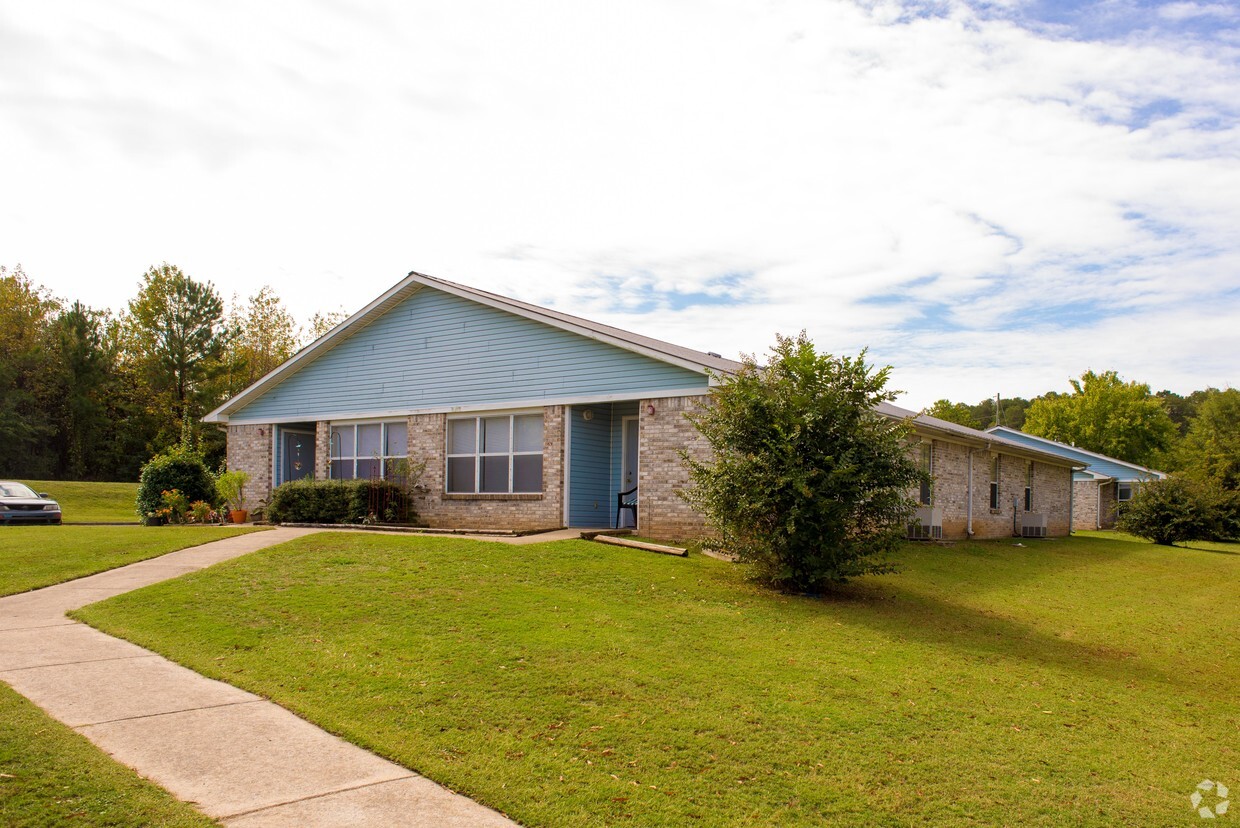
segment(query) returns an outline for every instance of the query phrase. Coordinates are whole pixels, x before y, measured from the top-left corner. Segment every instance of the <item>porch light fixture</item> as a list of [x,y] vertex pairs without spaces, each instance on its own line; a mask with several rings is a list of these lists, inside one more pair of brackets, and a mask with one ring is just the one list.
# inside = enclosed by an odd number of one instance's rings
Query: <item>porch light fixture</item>
[[656,411],[654,404],[648,404],[647,409],[647,414],[653,416]]

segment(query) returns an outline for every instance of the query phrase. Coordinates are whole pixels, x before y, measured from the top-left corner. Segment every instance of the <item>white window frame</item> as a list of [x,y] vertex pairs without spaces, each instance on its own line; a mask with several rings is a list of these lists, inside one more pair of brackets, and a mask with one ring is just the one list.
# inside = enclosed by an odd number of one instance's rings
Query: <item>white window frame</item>
[[921,442],[920,447],[919,464],[924,472],[929,476],[929,480],[919,484],[918,501],[920,506],[932,506],[934,499],[934,446],[932,442]]
[[[367,421],[328,422],[328,478],[342,480],[357,479],[357,461],[362,460],[380,460],[380,478],[387,480],[390,472],[389,461],[400,460],[408,460],[408,422],[404,420],[365,420]],[[362,455],[358,453],[359,427],[380,425],[380,445],[383,453],[379,455]],[[404,455],[386,455],[389,428],[394,426],[405,429],[406,439],[406,451]],[[351,456],[335,456],[336,444],[334,437],[335,430],[349,428],[353,430],[352,452]],[[336,477],[333,463],[351,463],[352,476],[348,477]]]
[[[522,410],[503,412],[481,412],[474,414],[448,416],[444,436],[445,455],[444,466],[444,492],[448,495],[483,495],[542,494],[545,483],[545,461],[544,456],[546,420],[544,410]],[[531,491],[514,491],[514,458],[520,456],[537,456],[544,459],[539,476],[539,489]],[[537,451],[516,451],[516,418],[536,416],[542,420],[544,442]],[[484,492],[479,489],[482,479],[482,460],[488,457],[507,457],[508,477],[506,490],[501,492]],[[482,420],[508,417],[508,451],[483,453],[482,449],[483,431]],[[449,488],[450,482],[449,472],[450,460],[469,457],[474,458],[473,491],[454,490]],[[451,453],[451,436],[452,422],[474,421],[474,451],[470,453]]]
[[1001,473],[1001,456],[997,455],[992,458],[991,469],[991,477],[989,485],[990,489],[990,509],[995,512],[1000,511],[1001,507],[1000,477]]
[[1034,461],[1026,461],[1026,475],[1024,493],[1024,512],[1033,512],[1034,469]]

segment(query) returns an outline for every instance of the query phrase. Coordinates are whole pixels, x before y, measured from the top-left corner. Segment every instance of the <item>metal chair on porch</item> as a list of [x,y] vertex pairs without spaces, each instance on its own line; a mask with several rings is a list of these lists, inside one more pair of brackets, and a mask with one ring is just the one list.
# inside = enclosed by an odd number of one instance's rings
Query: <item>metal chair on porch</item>
[[626,491],[620,492],[617,496],[617,500],[615,528],[621,528],[621,515],[623,511],[631,511],[633,519],[633,525],[636,529],[637,521],[637,499],[636,497],[637,487],[636,486]]

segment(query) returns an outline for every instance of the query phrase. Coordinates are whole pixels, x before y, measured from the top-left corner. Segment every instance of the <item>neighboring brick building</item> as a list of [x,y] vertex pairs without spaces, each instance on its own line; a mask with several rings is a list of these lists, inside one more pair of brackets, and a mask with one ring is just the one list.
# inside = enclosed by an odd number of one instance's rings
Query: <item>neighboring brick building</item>
[[[702,518],[677,493],[690,483],[680,452],[706,457],[708,446],[684,414],[708,402],[712,384],[741,367],[735,362],[414,272],[374,302],[209,415],[207,421],[228,425],[228,466],[251,473],[247,506],[255,511],[280,482],[303,478],[388,477],[409,463],[424,464],[417,507],[421,520],[438,528],[535,530],[571,526],[602,528],[616,525],[618,497],[637,500],[637,530],[652,537],[686,539],[707,531]],[[891,406],[880,406],[883,415],[911,419],[935,478],[920,523],[932,537],[1004,536],[1033,522],[1055,535],[1067,533],[1072,462],[1038,450]],[[998,508],[988,508],[991,470],[999,469]]]
[[1164,478],[1166,473],[1059,442],[1005,427],[994,426],[987,433],[1045,452],[1059,456],[1078,465],[1073,480],[1073,495],[1072,530],[1088,530],[1112,528],[1123,505],[1144,482]]

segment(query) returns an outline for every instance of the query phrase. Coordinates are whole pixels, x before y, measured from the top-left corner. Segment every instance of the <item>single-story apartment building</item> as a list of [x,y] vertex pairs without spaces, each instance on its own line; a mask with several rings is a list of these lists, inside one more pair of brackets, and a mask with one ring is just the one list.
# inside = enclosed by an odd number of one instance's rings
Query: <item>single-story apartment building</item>
[[1015,442],[1058,455],[1084,466],[1074,473],[1072,530],[1088,530],[1112,528],[1123,505],[1144,482],[1168,477],[1166,473],[1097,453],[1084,450],[1071,445],[1001,426],[993,426],[986,432]]
[[[737,362],[438,278],[412,272],[404,280],[204,418],[226,428],[228,467],[248,471],[247,506],[255,510],[277,485],[292,480],[391,476],[409,462],[425,464],[417,507],[421,521],[433,527],[531,530],[564,527],[605,528],[633,519],[633,511],[616,509],[619,496],[636,501],[636,529],[655,538],[688,539],[705,531],[704,519],[676,494],[689,483],[680,450],[705,456],[709,449],[684,414],[708,402],[712,386],[740,367]],[[1074,461],[1034,447],[885,404],[878,413],[911,422],[918,442],[912,449],[935,479],[915,495],[923,504],[913,535],[945,538],[1062,535],[1069,532]]]

